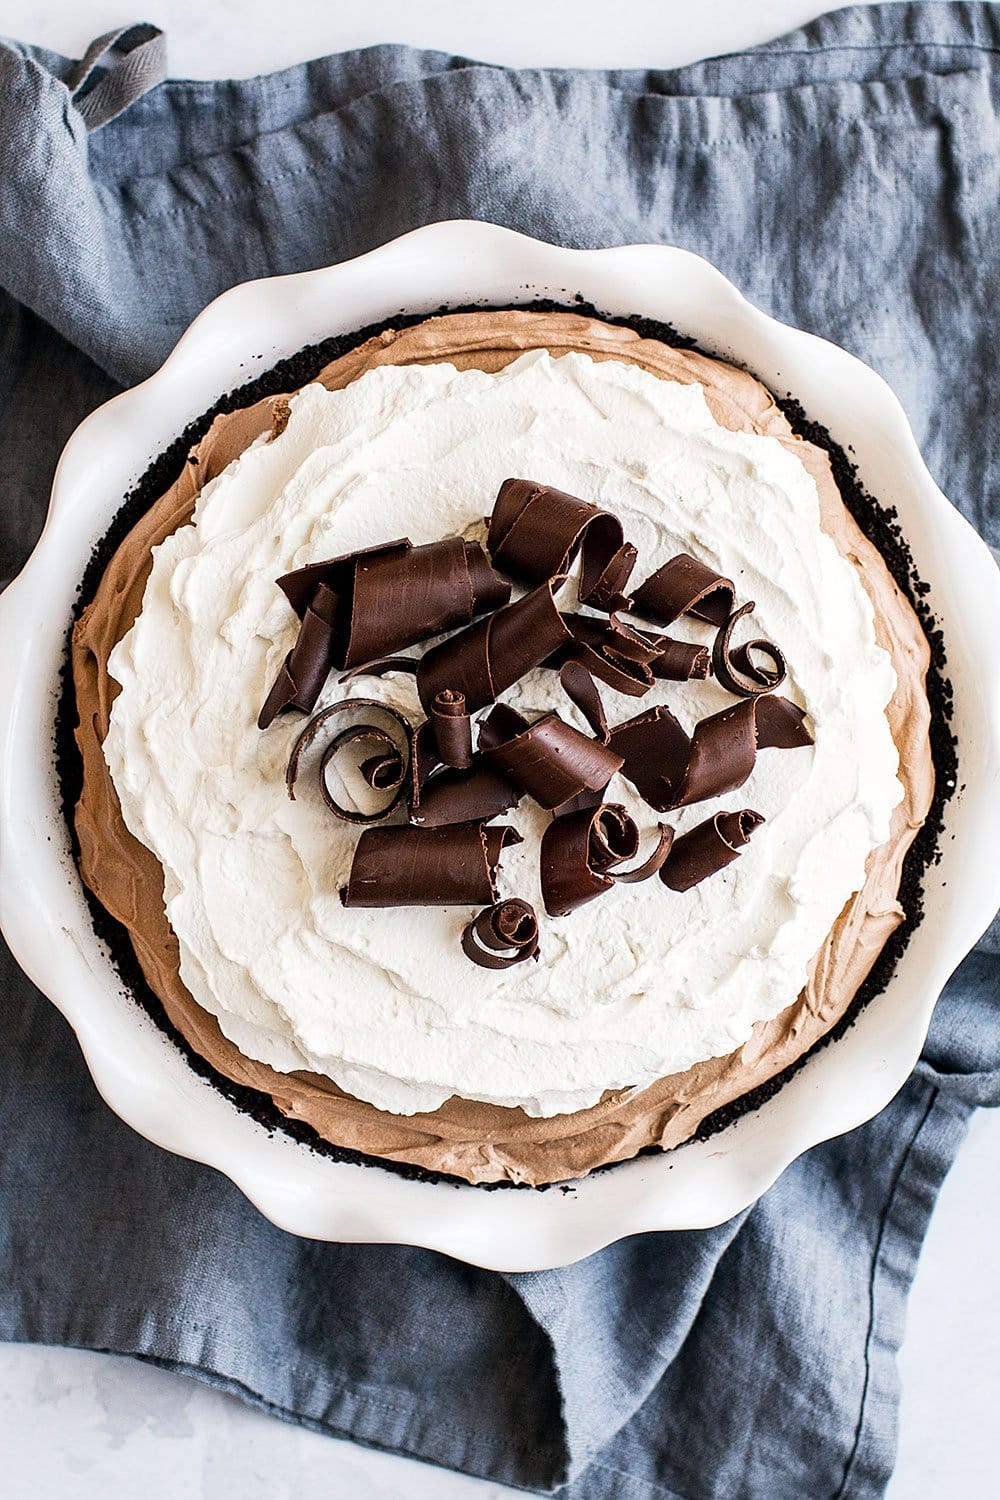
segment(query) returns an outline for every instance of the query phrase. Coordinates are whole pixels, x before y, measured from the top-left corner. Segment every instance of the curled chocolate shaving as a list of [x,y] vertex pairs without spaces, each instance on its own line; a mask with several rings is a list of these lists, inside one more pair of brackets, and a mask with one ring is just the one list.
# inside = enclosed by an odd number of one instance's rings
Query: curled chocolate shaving
[[690,739],[670,711],[662,705],[611,730],[608,746],[623,756],[622,772],[650,805],[660,812],[725,794],[743,784],[752,772],[758,750],[769,748],[792,749],[806,746],[814,742],[804,723],[804,712],[787,699],[771,696],[744,700],[698,722]]
[[[787,670],[784,656],[774,644],[762,639],[757,639],[735,648],[731,649],[731,637],[735,624],[754,609],[754,602],[749,602],[731,614],[717,635],[712,652],[713,669],[718,680],[729,692],[742,697],[757,697],[771,692],[784,681]],[[768,657],[772,666],[767,667],[754,660],[754,653]]]
[[650,664],[656,654],[655,647],[613,615],[610,621],[579,614],[563,614],[563,619],[570,639],[558,650],[549,665],[557,666],[571,660],[579,663],[592,678],[597,678],[618,692],[632,696],[643,696],[652,685],[654,678]]
[[287,655],[259,714],[258,727],[262,730],[267,729],[277,716],[291,707],[309,713],[315,705],[329,673],[331,664],[331,640],[338,599],[323,585],[317,588],[314,598],[304,611],[296,643]]
[[673,790],[675,781],[682,776],[689,756],[690,739],[667,706],[659,705],[617,726],[610,731],[608,742],[610,748],[623,757],[622,773],[651,807],[662,812],[676,805]]
[[572,657],[560,667],[560,682],[567,695],[583,715],[596,738],[606,745],[609,733],[607,721],[600,695],[592,676],[581,662]]
[[709,652],[704,646],[676,640],[666,635],[644,632],[629,626],[613,613],[609,622],[578,614],[569,614],[562,616],[573,640],[558,651],[552,664],[575,660],[591,675],[619,692],[632,696],[642,696],[652,687],[655,679],[683,681],[707,677],[710,669]]
[[603,789],[622,765],[622,757],[574,728],[552,711],[530,724],[520,713],[504,704],[498,704],[480,724],[479,747],[484,757],[545,808],[551,810],[584,792]]
[[639,883],[659,872],[668,856],[674,839],[674,830],[665,824],[657,824],[658,841],[650,854],[641,864],[628,870],[616,870],[612,872],[612,880],[622,883]]
[[672,830],[660,824],[658,843],[651,855],[638,867],[625,872],[615,868],[638,853],[639,837],[636,823],[621,804],[605,803],[590,809],[583,809],[554,818],[543,833],[541,848],[541,882],[546,912],[552,917],[564,915],[609,890],[615,881],[635,882],[646,879],[659,871],[668,855],[673,837]]
[[466,707],[465,694],[448,689],[440,689],[434,696],[430,705],[430,720],[433,726],[438,755],[443,764],[462,771],[471,765],[473,752],[471,719]]
[[581,601],[593,608],[602,610],[608,613],[629,607],[631,600],[626,592],[638,555],[637,550],[630,542],[623,542],[602,570],[593,586],[585,593],[580,593]]
[[[445,689],[463,694],[469,714],[489,704],[570,639],[555,602],[555,594],[566,580],[561,574],[480,621],[430,648],[416,665],[417,689],[427,711],[439,692]],[[391,669],[398,670],[402,665],[396,662]]]
[[664,634],[653,638],[658,644],[657,653],[650,664],[654,677],[662,680],[679,681],[704,680],[710,675],[711,663],[708,649],[697,644],[679,641]]
[[361,761],[359,770],[367,785],[373,790],[394,792],[405,782],[407,773],[407,759],[387,733],[370,726],[361,725],[341,731],[326,747],[320,760],[321,792],[328,806],[334,806],[326,781],[326,770],[344,745],[367,742],[377,752]]
[[523,581],[536,584],[566,572],[577,553],[583,553],[579,594],[581,601],[609,611],[627,603],[625,593],[636,558],[636,549],[624,541],[620,519],[605,510],[552,487],[513,477],[504,481],[499,490],[489,522],[487,544],[495,566]]
[[426,827],[435,827],[464,822],[486,822],[517,805],[523,794],[497,769],[487,764],[480,756],[470,756],[470,765],[461,769],[442,763],[437,726],[429,719],[421,724],[411,739],[411,761],[409,819],[411,823]]
[[722,795],[742,785],[752,773],[758,749],[774,748],[789,749],[804,747],[812,743],[812,736],[804,726],[804,712],[787,699],[770,696],[756,699],[746,699],[699,722],[692,735],[688,762],[678,791],[676,807]]
[[537,917],[532,905],[518,898],[511,898],[486,908],[464,928],[461,944],[466,956],[481,967],[494,970],[506,969],[532,958],[537,960],[539,952]]
[[732,582],[690,555],[682,553],[671,559],[647,579],[633,594],[632,608],[642,614],[648,614],[668,625],[685,613],[722,628],[734,608],[734,587]]
[[365,829],[358,841],[347,886],[341,889],[341,900],[346,907],[449,906],[479,905],[497,902],[496,876],[503,848],[521,842],[520,836],[510,824],[488,827],[476,822],[429,828],[398,824]]
[[428,777],[420,787],[418,797],[411,802],[410,821],[421,826],[434,827],[470,821],[487,822],[515,807],[521,799],[522,793],[503,773],[477,755],[469,768],[461,771],[451,768],[443,769]]
[[[395,739],[384,727],[366,721],[345,728],[327,744],[320,759],[318,770],[320,791],[326,806],[341,820],[355,824],[369,824],[379,822],[389,816],[402,801],[406,793],[413,757],[414,739],[411,727],[405,717],[389,705],[371,699],[342,699],[311,719],[295,741],[286,770],[286,784],[289,796],[293,801],[303,756],[329,721],[349,710],[362,711],[366,717],[382,715],[397,731]],[[377,752],[362,760],[358,768],[363,779],[371,789],[391,793],[390,799],[379,809],[366,813],[359,809],[346,807],[333,796],[328,784],[327,771],[347,745],[366,745]]]
[[300,568],[280,577],[277,583],[302,621],[299,636],[264,704],[258,722],[263,729],[280,713],[291,707],[311,710],[331,668],[349,669],[469,622],[476,615],[496,609],[510,599],[510,585],[495,574],[479,544],[453,537],[415,547],[406,538]]
[[298,569],[278,579],[278,584],[300,617],[311,602],[318,586],[323,584],[339,601],[334,640],[334,666],[348,668],[398,650],[469,622],[476,614],[492,611],[510,600],[510,585],[495,574],[478,543],[452,537],[415,547],[405,538]]
[[675,840],[660,871],[660,879],[670,888],[679,892],[685,892],[735,861],[756,830],[766,820],[759,814],[747,808],[737,812],[719,813]]

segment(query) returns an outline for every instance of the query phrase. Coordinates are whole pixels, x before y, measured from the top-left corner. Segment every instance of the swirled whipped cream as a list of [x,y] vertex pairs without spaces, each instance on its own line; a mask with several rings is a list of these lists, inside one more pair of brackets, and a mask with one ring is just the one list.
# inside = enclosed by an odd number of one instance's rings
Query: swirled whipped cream
[[[323,1073],[350,1093],[400,1115],[434,1109],[452,1094],[551,1115],[592,1106],[608,1089],[639,1087],[742,1045],[755,1022],[773,1018],[798,995],[813,957],[848,898],[864,884],[866,857],[888,837],[891,812],[903,795],[885,709],[895,685],[890,658],[876,643],[872,607],[852,567],[820,528],[816,485],[799,460],[776,439],[726,430],[712,418],[701,387],[660,380],[632,364],[528,353],[496,375],[442,365],[379,367],[339,392],[308,385],[294,397],[281,434],[259,440],[200,493],[193,520],[157,546],[140,616],[110,656],[109,672],[120,685],[103,748],[128,828],[162,864],[166,913],[179,942],[181,980],[243,1053],[281,1070]],[[738,598],[757,600],[752,631],[778,643],[789,663],[785,693],[807,709],[816,744],[793,752],[762,751],[749,782],[720,803],[683,808],[668,819],[680,834],[716,810],[752,807],[768,819],[735,865],[683,895],[655,881],[619,888],[560,920],[543,920],[541,961],[499,973],[472,967],[459,946],[470,908],[345,909],[340,901],[358,831],[331,818],[314,787],[288,800],[283,772],[302,719],[281,718],[263,735],[255,718],[298,626],[274,579],[297,566],[406,535],[416,544],[454,533],[477,538],[501,481],[513,473],[556,486],[617,512],[639,552],[636,582],[684,550],[735,580]],[[546,816],[527,799],[510,816],[525,842],[504,854],[499,893],[520,895],[542,911],[537,851]],[[667,703],[687,729],[733,700],[712,682],[657,683],[640,706]],[[317,707],[346,695],[375,697],[419,718],[412,679],[361,677],[342,687],[332,677]],[[527,675],[506,698],[527,714],[555,707],[584,729],[552,672]],[[656,816],[620,776],[607,791],[651,834]],[[628,718],[639,705],[605,690],[611,721]],[[711,627],[685,620],[671,631],[709,643]]]

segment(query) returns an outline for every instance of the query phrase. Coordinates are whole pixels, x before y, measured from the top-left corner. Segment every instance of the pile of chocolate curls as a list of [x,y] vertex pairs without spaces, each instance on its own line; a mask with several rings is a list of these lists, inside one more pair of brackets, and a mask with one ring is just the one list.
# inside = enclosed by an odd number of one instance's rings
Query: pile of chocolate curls
[[[311,714],[332,670],[343,676],[412,673],[425,718],[416,726],[390,705],[354,696],[332,704],[307,722],[292,751],[285,778],[292,798],[304,753],[318,744],[320,793],[335,817],[363,827],[342,899],[346,906],[474,905],[484,907],[463,931],[463,950],[478,965],[499,970],[539,956],[539,925],[533,906],[517,897],[498,901],[497,876],[503,849],[522,840],[514,826],[494,822],[528,795],[552,816],[540,841],[540,878],[546,913],[556,919],[623,883],[658,877],[671,890],[686,891],[735,861],[764,819],[752,809],[718,812],[680,837],[660,822],[654,847],[641,861],[638,825],[623,805],[603,800],[610,782],[620,772],[657,814],[720,797],[747,781],[759,750],[811,745],[803,710],[775,692],[787,673],[778,647],[762,639],[734,645],[734,629],[754,608],[752,601],[736,607],[734,584],[688,554],[676,555],[633,590],[629,587],[638,556],[614,514],[556,489],[519,478],[502,484],[488,522],[487,547],[455,537],[413,547],[406,538],[301,568],[276,580],[302,623],[258,718],[261,730],[290,709]],[[690,681],[713,676],[737,701],[686,731],[663,704],[610,727],[598,685],[641,699],[657,680]],[[539,666],[551,670],[590,728],[585,734],[552,710],[530,721],[500,697]],[[330,768],[346,753],[380,805],[374,812],[343,804],[329,788]],[[711,648],[673,638],[662,631],[684,615],[706,622],[717,631]],[[558,600],[574,561],[579,560],[578,609],[561,611]],[[417,657],[396,654],[436,636],[435,643]],[[530,588],[514,602],[508,577]]]

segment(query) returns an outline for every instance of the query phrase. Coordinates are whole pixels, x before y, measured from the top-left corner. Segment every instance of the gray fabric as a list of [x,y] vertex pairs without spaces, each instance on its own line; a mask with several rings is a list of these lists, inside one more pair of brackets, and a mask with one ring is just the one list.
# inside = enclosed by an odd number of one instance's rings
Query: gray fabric
[[[65,80],[75,107],[89,131],[101,128],[115,118],[151,88],[165,80],[167,68],[165,35],[156,27],[144,24],[110,31],[96,39]],[[100,68],[104,61],[113,61],[113,66]],[[120,59],[108,59],[111,53],[121,54]]]
[[[997,92],[1000,13],[995,5],[911,5],[844,10],[763,48],[666,73],[511,71],[398,47],[375,47],[243,83],[163,83],[91,136],[67,89],[70,62],[14,43],[0,47],[0,395],[4,472],[0,572],[14,572],[39,532],[55,456],[74,424],[98,402],[152,371],[204,302],[237,280],[334,262],[426,221],[459,215],[491,219],[573,246],[664,240],[704,253],[767,311],[839,342],[876,366],[899,392],[940,485],[994,543],[1000,542],[997,426],[990,409],[1000,378]],[[906,1295],[928,1216],[974,1105],[1000,1103],[1000,1029],[997,1025],[997,931],[951,981],[917,1072],[878,1120],[801,1158],[753,1210],[711,1233],[634,1237],[567,1271],[502,1278],[411,1249],[325,1246],[297,1241],[266,1223],[215,1173],[159,1152],[116,1122],[96,1096],[65,1023],[4,957],[0,1044],[0,1334],[128,1352],[189,1372],[296,1421],[508,1482],[581,1500],[618,1496],[777,1500],[881,1494],[894,1458],[898,1348]]]

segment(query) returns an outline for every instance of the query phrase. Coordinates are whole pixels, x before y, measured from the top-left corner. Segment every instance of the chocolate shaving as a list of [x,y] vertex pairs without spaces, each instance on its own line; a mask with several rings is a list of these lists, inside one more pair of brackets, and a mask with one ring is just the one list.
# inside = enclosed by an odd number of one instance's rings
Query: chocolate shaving
[[607,783],[603,787],[585,790],[552,809],[552,815],[556,818],[585,809],[590,810],[598,806],[604,801],[607,788]]
[[668,856],[660,871],[660,879],[670,888],[679,892],[685,892],[735,861],[756,830],[766,820],[759,814],[747,808],[737,812],[719,813],[674,840]]
[[[561,575],[547,580],[543,585],[429,649],[416,666],[418,692],[426,710],[439,692],[446,689],[464,695],[469,714],[491,703],[570,638],[555,603],[555,593],[566,580]],[[394,663],[392,669],[400,669],[400,663]]]
[[435,695],[430,704],[430,720],[433,725],[438,755],[443,764],[463,771],[471,765],[473,752],[471,719],[466,709],[466,701],[463,693],[441,688]]
[[656,678],[681,681],[707,677],[710,669],[709,652],[704,646],[676,640],[666,635],[643,632],[627,625],[614,613],[608,622],[579,614],[565,614],[563,618],[573,642],[559,649],[551,665],[575,660],[591,675],[619,692],[633,696],[643,696],[652,686]]
[[690,739],[667,707],[660,706],[617,727],[609,733],[609,747],[624,757],[622,772],[651,806],[661,812],[725,794],[743,784],[751,774],[759,748],[793,749],[814,743],[804,723],[804,712],[787,699],[770,696],[741,701],[699,722]]
[[[379,725],[365,722],[351,726],[337,734],[324,749],[318,768],[320,792],[326,805],[341,820],[355,824],[369,824],[379,822],[389,816],[404,798],[409,780],[414,751],[414,737],[408,721],[394,707],[368,699],[346,699],[332,705],[310,720],[296,740],[286,770],[286,784],[289,796],[293,801],[302,758],[321,730],[331,719],[349,710],[363,710],[366,714],[380,714],[393,723],[399,732],[398,740]],[[377,754],[364,758],[359,767],[360,774],[371,789],[393,793],[389,801],[379,809],[368,813],[356,808],[348,808],[336,800],[329,788],[327,777],[328,769],[343,749],[349,744],[364,744],[376,748]]]
[[668,856],[674,840],[674,830],[665,824],[657,824],[658,838],[657,843],[646,860],[639,865],[628,870],[616,870],[612,872],[612,879],[617,882],[630,884],[644,881],[660,871]]
[[574,728],[552,711],[530,724],[520,713],[504,704],[498,704],[480,725],[479,751],[544,808],[552,810],[585,791],[603,789],[622,765],[622,757]]
[[369,661],[342,673],[338,678],[338,683],[344,683],[362,676],[382,677],[396,671],[415,676],[420,664],[420,657],[392,656]]
[[669,853],[673,836],[672,830],[660,824],[658,843],[651,855],[637,868],[620,872],[615,868],[638,853],[639,837],[637,825],[621,804],[603,803],[595,808],[581,810],[555,817],[543,833],[541,848],[541,882],[546,912],[551,916],[562,916],[608,891],[616,880],[634,882],[648,878],[659,871]]
[[315,705],[331,668],[331,646],[333,626],[338,600],[325,586],[320,585],[310,605],[305,609],[296,643],[285,659],[258,717],[258,728],[267,729],[277,716],[291,707],[309,713]]
[[435,827],[470,821],[487,822],[516,806],[523,795],[502,772],[477,756],[469,768],[461,771],[449,768],[436,772],[421,784],[418,797],[411,805],[410,822],[426,827]]
[[662,812],[675,805],[672,789],[674,778],[682,776],[689,756],[690,739],[667,706],[659,705],[611,729],[608,746],[623,757],[622,773],[651,807]]
[[536,584],[566,572],[578,551],[583,555],[579,593],[580,601],[608,611],[627,604],[625,592],[636,558],[636,549],[624,541],[620,519],[596,506],[550,486],[512,477],[501,484],[489,522],[487,544],[495,566],[523,581]]
[[734,606],[734,587],[732,582],[688,554],[682,553],[671,559],[647,579],[633,594],[632,608],[637,612],[650,615],[668,625],[685,613],[721,628],[726,624]]
[[494,573],[479,544],[453,537],[415,547],[406,538],[301,568],[280,577],[277,583],[302,621],[299,636],[262,708],[258,724],[265,729],[280,712],[292,707],[311,710],[331,668],[349,669],[469,622],[475,615],[494,610],[509,600],[511,586]]
[[602,702],[592,675],[578,659],[571,658],[560,667],[560,682],[567,695],[583,715],[596,738],[606,744],[608,740],[609,730]]
[[539,952],[537,917],[532,905],[518,898],[511,898],[486,908],[464,928],[461,945],[467,957],[481,967],[493,970],[503,970],[529,959],[537,959]]
[[563,619],[569,637],[547,665],[557,666],[571,660],[579,663],[592,678],[597,678],[618,692],[632,696],[643,696],[652,685],[654,679],[650,664],[656,652],[649,642],[613,616],[610,621],[579,614],[564,614]]
[[460,769],[442,764],[437,732],[433,723],[429,720],[422,723],[412,737],[409,818],[411,823],[426,827],[435,827],[464,822],[486,822],[517,805],[523,795],[500,771],[484,762],[481,757],[472,756],[468,767]]
[[638,555],[637,550],[630,542],[624,542],[612,556],[591,588],[586,593],[580,592],[581,601],[593,608],[609,613],[630,607],[631,600],[626,592]]
[[[712,652],[713,669],[718,680],[729,692],[742,697],[757,697],[771,692],[784,681],[787,670],[784,656],[774,644],[762,639],[756,639],[735,649],[731,649],[731,637],[735,624],[755,608],[751,601],[732,613],[717,635]],[[752,658],[755,652],[769,657],[772,666],[762,666]]]
[[441,827],[426,828],[409,825],[392,825],[365,829],[358,841],[347,886],[341,889],[341,900],[346,907],[451,906],[478,905],[497,902],[496,876],[503,848],[521,842],[520,836],[511,825],[486,826],[469,822]]
[[708,649],[693,643],[680,641],[665,635],[653,636],[658,645],[657,653],[650,664],[655,677],[662,680],[679,681],[704,680],[710,675],[711,663]]
[[742,785],[752,773],[758,749],[774,748],[787,749],[806,747],[814,742],[805,726],[803,711],[787,699],[769,696],[758,699],[746,699],[701,721],[696,725],[691,741],[689,759],[675,805],[682,806],[722,795]]

